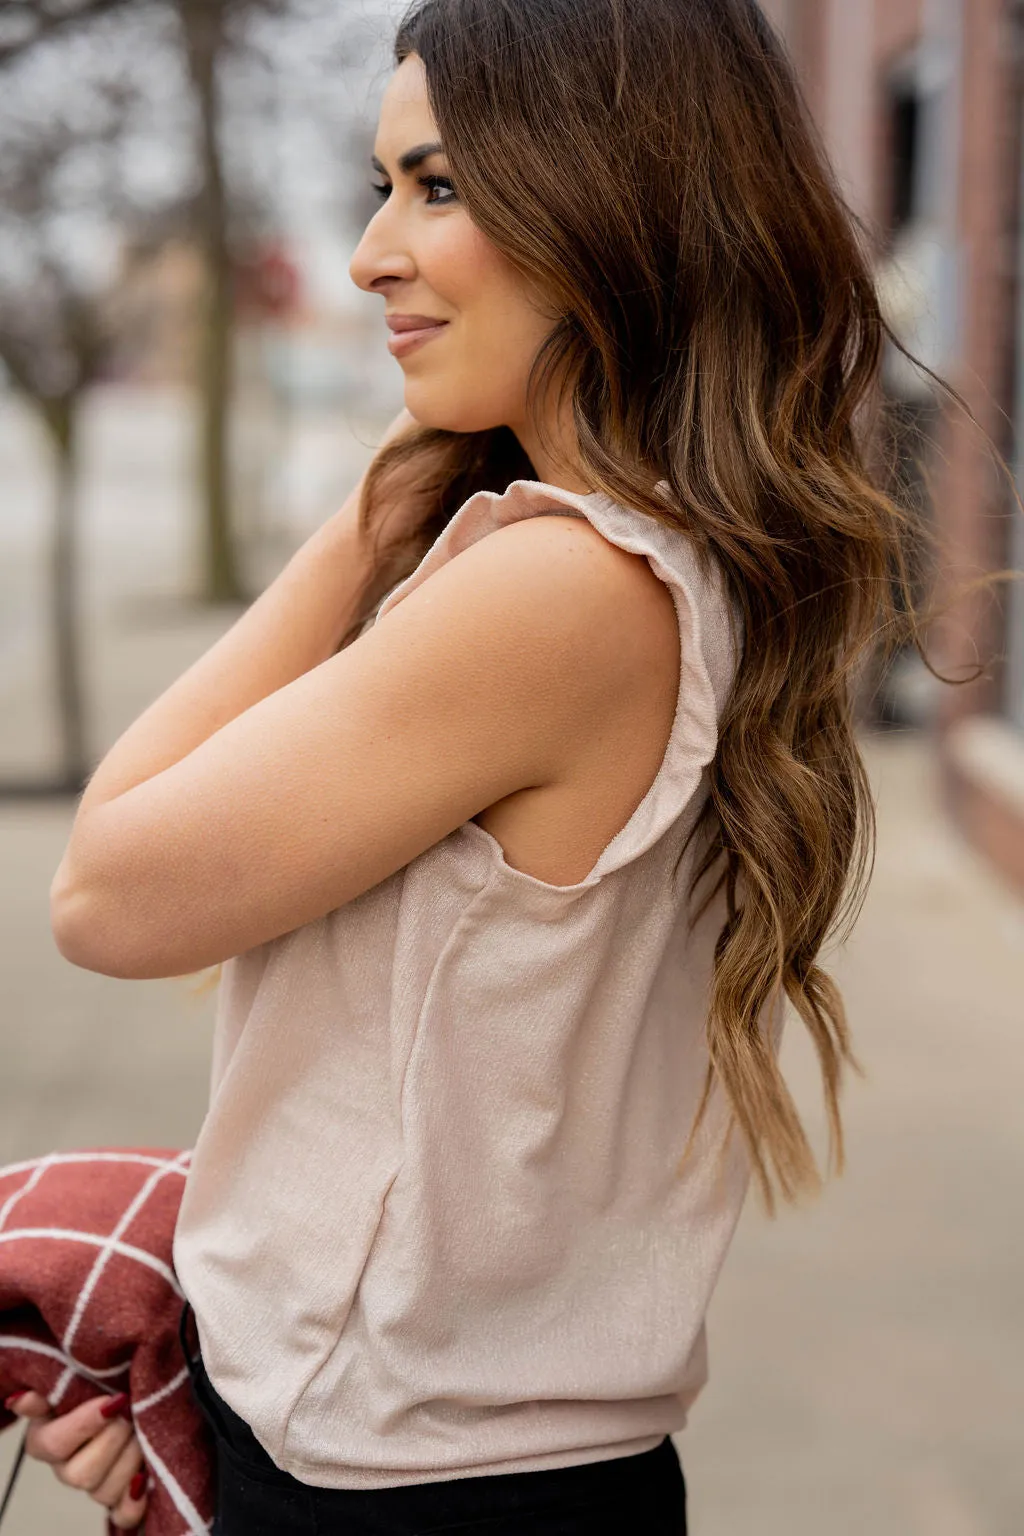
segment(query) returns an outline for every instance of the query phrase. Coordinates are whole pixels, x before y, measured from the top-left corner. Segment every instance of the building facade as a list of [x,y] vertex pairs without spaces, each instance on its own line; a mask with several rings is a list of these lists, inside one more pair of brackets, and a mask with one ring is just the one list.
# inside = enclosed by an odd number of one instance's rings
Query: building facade
[[1024,568],[1024,519],[1010,478],[990,452],[994,443],[1019,486],[1024,484],[1024,249],[1022,180],[1024,5],[1015,0],[762,0],[786,41],[850,204],[870,230],[885,307],[900,339],[963,397],[978,425],[894,354],[887,365],[886,388],[917,452],[925,503],[938,540],[933,586],[939,613],[930,631],[928,655],[943,674],[972,680],[945,687],[911,656],[895,674],[892,718],[924,725],[935,733],[948,807],[964,830],[1010,880],[1024,889],[1024,579],[984,586],[985,573]]

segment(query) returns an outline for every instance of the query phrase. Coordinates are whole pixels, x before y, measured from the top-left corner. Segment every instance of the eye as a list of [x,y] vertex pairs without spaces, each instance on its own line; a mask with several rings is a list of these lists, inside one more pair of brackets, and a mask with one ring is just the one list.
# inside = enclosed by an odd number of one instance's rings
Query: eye
[[[450,179],[435,175],[427,175],[417,179],[417,184],[425,188],[430,192],[447,191],[450,195],[440,200],[428,199],[428,206],[443,206],[458,199]],[[382,202],[386,201],[392,190],[391,184],[383,184],[371,183],[371,190]]]
[[445,190],[451,193],[450,197],[443,199],[440,203],[434,202],[432,206],[444,206],[448,203],[457,199],[452,183],[448,178],[435,175],[427,175],[418,179],[418,184],[432,191]]

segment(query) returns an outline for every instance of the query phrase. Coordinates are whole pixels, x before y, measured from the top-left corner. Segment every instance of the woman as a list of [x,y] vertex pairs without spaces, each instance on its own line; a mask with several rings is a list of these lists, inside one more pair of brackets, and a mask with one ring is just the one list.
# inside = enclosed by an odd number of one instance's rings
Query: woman
[[[383,299],[407,404],[361,486],[235,626],[118,740],[87,787],[52,894],[55,937],[71,962],[115,976],[176,976],[224,961],[211,1096],[176,1234],[175,1262],[200,1329],[195,1388],[219,1439],[222,1532],[683,1533],[686,1489],[673,1441],[706,1377],[704,1315],[752,1173],[768,1206],[816,1187],[819,1175],[776,1060],[785,997],[814,1036],[840,1168],[838,1087],[851,1053],[841,1000],[816,957],[861,887],[872,810],[851,724],[851,674],[872,641],[895,628],[891,577],[904,575],[901,515],[869,479],[857,431],[877,377],[884,331],[869,272],[775,36],[751,0],[426,0],[402,22],[373,157],[381,202],[351,263],[354,282]],[[132,1427],[81,1417],[33,1426],[31,1446],[132,1528],[146,1511]]]

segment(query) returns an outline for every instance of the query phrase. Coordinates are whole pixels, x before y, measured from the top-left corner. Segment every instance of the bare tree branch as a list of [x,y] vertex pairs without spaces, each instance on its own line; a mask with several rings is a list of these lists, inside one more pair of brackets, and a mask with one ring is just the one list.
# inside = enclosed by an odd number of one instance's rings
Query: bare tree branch
[[0,66],[12,62],[43,41],[54,38],[128,4],[128,0],[62,0],[5,0],[0,0]]

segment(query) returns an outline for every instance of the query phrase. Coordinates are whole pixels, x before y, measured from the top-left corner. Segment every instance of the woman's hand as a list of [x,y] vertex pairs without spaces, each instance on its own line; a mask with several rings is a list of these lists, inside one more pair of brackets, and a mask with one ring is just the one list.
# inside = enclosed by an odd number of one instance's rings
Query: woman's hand
[[41,1394],[26,1391],[8,1400],[6,1405],[14,1414],[33,1421],[27,1431],[26,1454],[51,1465],[59,1482],[84,1491],[108,1510],[114,1527],[131,1530],[140,1525],[146,1513],[148,1480],[142,1454],[128,1415],[129,1400],[126,1395],[97,1397],[64,1414],[55,1415]]

